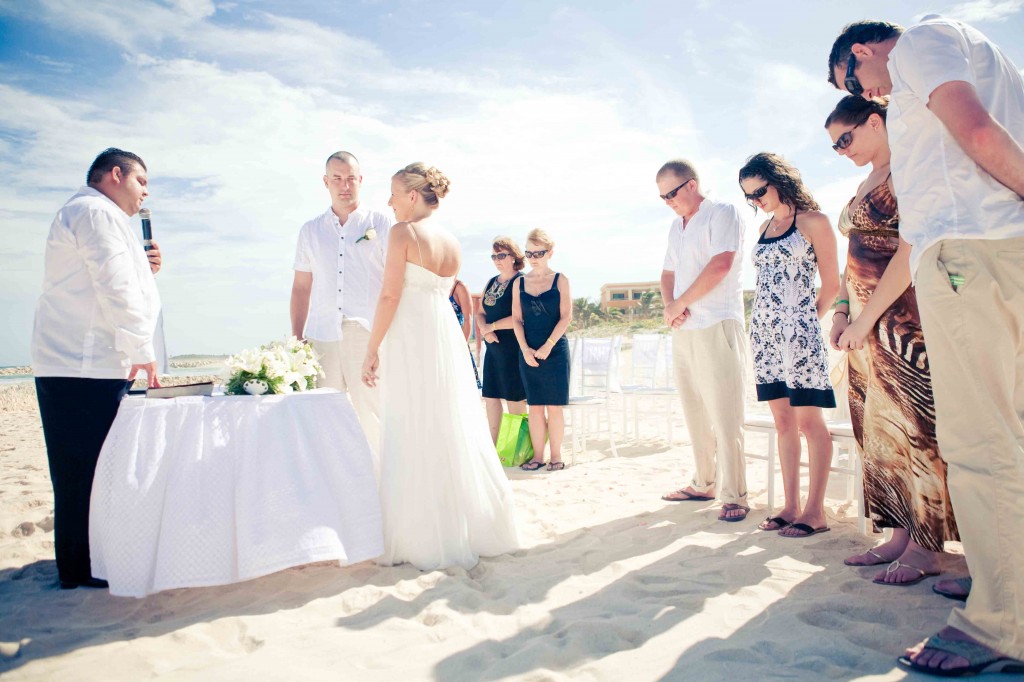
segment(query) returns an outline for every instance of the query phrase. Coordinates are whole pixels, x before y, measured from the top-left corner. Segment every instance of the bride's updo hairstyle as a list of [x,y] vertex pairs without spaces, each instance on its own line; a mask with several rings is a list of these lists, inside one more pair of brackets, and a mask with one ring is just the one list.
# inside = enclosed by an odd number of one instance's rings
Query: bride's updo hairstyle
[[426,165],[420,162],[416,162],[407,166],[393,176],[400,180],[408,191],[417,191],[421,196],[428,207],[435,208],[439,205],[439,200],[448,194],[450,186],[450,181],[442,172],[435,167]]

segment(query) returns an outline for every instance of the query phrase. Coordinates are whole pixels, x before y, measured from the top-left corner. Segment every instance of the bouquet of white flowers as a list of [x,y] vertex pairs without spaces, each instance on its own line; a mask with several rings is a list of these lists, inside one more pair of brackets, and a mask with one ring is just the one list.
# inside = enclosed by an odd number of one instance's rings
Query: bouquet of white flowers
[[292,336],[284,341],[276,341],[256,349],[250,349],[231,356],[225,362],[225,393],[235,395],[247,394],[260,395],[265,393],[282,394],[310,390],[316,387],[317,377],[324,375],[318,359],[311,346]]

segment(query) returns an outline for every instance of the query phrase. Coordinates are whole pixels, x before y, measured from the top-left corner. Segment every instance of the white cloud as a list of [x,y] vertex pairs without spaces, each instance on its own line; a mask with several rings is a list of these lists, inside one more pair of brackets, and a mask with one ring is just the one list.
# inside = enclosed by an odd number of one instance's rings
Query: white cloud
[[[609,272],[630,273],[643,280],[657,277],[663,250],[663,228],[650,235],[644,225],[667,224],[670,217],[656,199],[653,173],[666,157],[665,138],[634,125],[637,114],[631,96],[610,85],[595,92],[559,74],[518,72],[513,83],[506,74],[405,69],[389,63],[375,46],[308,22],[262,15],[259,28],[233,28],[204,21],[209,7],[175,8],[145,4],[129,11],[118,5],[45,0],[44,8],[56,26],[93,31],[97,39],[115,41],[127,54],[116,78],[76,98],[39,95],[24,87],[0,84],[0,125],[24,138],[25,154],[47,161],[20,169],[14,153],[0,156],[0,168],[16,180],[0,190],[0,205],[21,212],[0,214],[0,229],[15,236],[0,252],[10,249],[40,254],[52,214],[81,182],[88,159],[110,144],[139,152],[150,168],[155,231],[167,258],[159,283],[167,311],[166,326],[172,352],[227,351],[285,333],[294,241],[300,225],[328,205],[321,179],[324,158],[341,147],[356,152],[362,160],[367,205],[384,207],[390,173],[415,159],[437,164],[453,179],[453,190],[438,218],[462,237],[467,257],[462,277],[472,289],[479,289],[493,270],[487,254],[491,236],[508,233],[520,241],[531,227],[544,226],[559,240],[558,264],[573,280],[574,294],[594,296]],[[650,95],[643,116],[682,136],[691,135],[687,108],[674,93],[638,77],[630,85]],[[183,42],[190,58],[161,56],[160,43]],[[358,67],[338,68],[357,52]],[[21,288],[37,292],[36,273]],[[623,54],[618,69],[631,70]],[[31,319],[13,322],[30,330]]]
[[[452,178],[453,190],[437,217],[464,241],[464,282],[478,290],[493,270],[486,256],[491,236],[505,233],[521,240],[531,227],[546,227],[559,242],[555,265],[571,277],[574,296],[595,296],[605,280],[656,280],[672,215],[656,196],[653,174],[668,157],[685,156],[696,162],[705,188],[718,199],[740,203],[735,173],[746,156],[763,148],[782,153],[799,166],[827,211],[852,196],[855,170],[836,172],[822,121],[838,97],[811,68],[821,60],[798,59],[782,43],[762,37],[755,22],[732,24],[710,41],[698,17],[658,44],[642,36],[629,40],[596,11],[562,6],[528,27],[508,25],[479,13],[455,12],[459,33],[506,31],[509,43],[466,54],[446,54],[444,14],[438,10],[434,54],[369,40],[358,25],[278,16],[245,3],[234,5],[198,0],[124,3],[116,0],[0,2],[0,12],[91,46],[113,46],[124,57],[70,89],[39,87],[35,75],[0,66],[0,200],[0,290],[22,292],[8,325],[21,335],[15,344],[0,336],[0,364],[13,347],[23,362],[39,275],[28,265],[14,272],[3,265],[39,257],[52,215],[81,182],[90,159],[110,144],[140,152],[150,166],[155,229],[168,260],[159,282],[167,308],[167,326],[172,352],[231,351],[286,332],[292,256],[298,226],[328,205],[321,179],[323,159],[338,148],[356,152],[362,161],[366,205],[384,207],[390,173],[416,159],[436,164]],[[514,43],[528,31],[558,37],[542,56],[524,55]],[[393,30],[401,18],[354,6]],[[744,253],[748,285],[753,271]],[[55,57],[40,45],[42,59]]]
[[1024,6],[1024,0],[972,0],[968,2],[960,3],[943,12],[943,15],[969,23],[994,22],[1002,22],[1021,11]]

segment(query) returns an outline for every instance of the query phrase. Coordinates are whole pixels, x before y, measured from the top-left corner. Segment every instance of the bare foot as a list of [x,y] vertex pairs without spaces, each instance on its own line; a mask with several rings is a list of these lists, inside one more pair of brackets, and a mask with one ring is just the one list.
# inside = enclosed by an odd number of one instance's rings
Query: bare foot
[[709,501],[715,499],[715,493],[714,489],[704,492],[697,491],[691,486],[665,494],[660,498],[666,501],[680,502],[685,501]]
[[794,520],[792,525],[784,528],[779,531],[779,535],[787,537],[800,537],[810,534],[805,530],[794,527],[800,524],[804,525],[816,530],[828,528],[828,524],[823,512],[816,515],[809,515],[805,509],[804,514],[798,517]]
[[909,585],[918,583],[926,577],[940,574],[939,554],[925,549],[911,541],[905,550],[896,561],[892,562],[886,569],[875,576],[874,582],[889,585]]
[[[970,654],[975,660],[969,660],[965,657],[938,647],[941,643],[930,638],[907,650],[905,656],[915,668],[939,671],[943,671],[947,676],[960,670],[976,666],[981,666],[987,661],[994,662],[1003,656],[957,629],[947,625],[935,636],[949,642],[965,642],[974,650]],[[907,664],[902,658],[901,663]]]
[[732,503],[727,503],[723,505],[722,510],[718,519],[724,521],[736,522],[745,519],[750,509],[748,506]]
[[970,593],[972,584],[971,577],[963,577],[939,580],[933,585],[932,589],[935,593],[948,598],[960,601],[966,601]]
[[902,555],[910,542],[909,535],[905,529],[894,529],[892,539],[865,552],[848,557],[843,563],[850,566],[871,566],[890,563]]

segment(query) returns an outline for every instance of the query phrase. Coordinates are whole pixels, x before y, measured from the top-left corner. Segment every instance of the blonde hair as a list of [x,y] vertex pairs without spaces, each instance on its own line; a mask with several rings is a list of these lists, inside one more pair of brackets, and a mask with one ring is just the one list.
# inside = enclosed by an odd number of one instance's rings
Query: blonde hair
[[526,240],[542,245],[547,249],[553,249],[555,244],[553,240],[547,232],[539,228],[535,228],[528,233]]
[[694,179],[699,187],[700,181],[697,171],[694,166],[690,161],[680,158],[668,161],[660,168],[656,175],[656,180],[661,180],[666,174],[673,174],[681,180]]
[[497,251],[503,251],[512,255],[513,259],[513,266],[516,271],[520,271],[525,267],[524,255],[521,249],[510,237],[504,236],[494,237],[492,245],[492,250]]
[[408,165],[396,173],[393,177],[400,179],[408,191],[417,191],[428,206],[436,208],[439,204],[439,200],[448,194],[450,186],[450,181],[442,172],[435,167],[426,165],[420,162],[416,162]]

